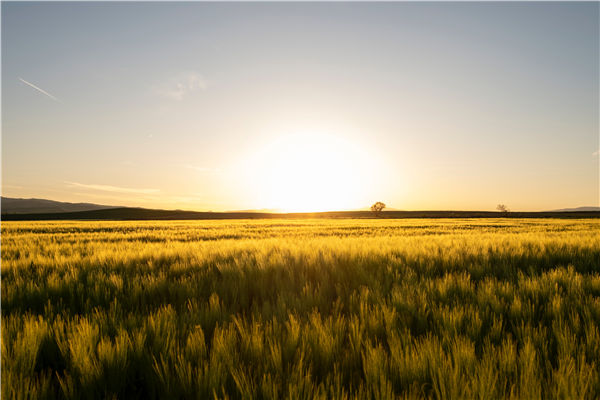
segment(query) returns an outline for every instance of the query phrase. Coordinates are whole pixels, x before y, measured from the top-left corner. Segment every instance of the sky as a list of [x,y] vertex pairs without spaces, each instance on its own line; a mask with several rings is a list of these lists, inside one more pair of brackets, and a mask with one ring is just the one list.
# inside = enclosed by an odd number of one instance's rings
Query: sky
[[494,210],[499,202],[514,210],[544,210],[582,206],[599,206],[599,3],[114,3],[2,3],[2,196],[159,208],[215,211],[261,209],[300,211],[360,209],[382,200],[390,208],[408,210]]

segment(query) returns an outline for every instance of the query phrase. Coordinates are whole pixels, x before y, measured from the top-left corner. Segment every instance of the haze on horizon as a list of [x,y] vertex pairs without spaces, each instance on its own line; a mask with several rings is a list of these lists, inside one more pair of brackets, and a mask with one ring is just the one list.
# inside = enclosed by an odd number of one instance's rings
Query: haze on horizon
[[2,3],[2,195],[74,202],[198,210],[278,209],[284,211],[357,210],[380,200],[397,210],[440,209],[493,210],[498,202],[523,211],[599,205],[599,3],[112,3]]

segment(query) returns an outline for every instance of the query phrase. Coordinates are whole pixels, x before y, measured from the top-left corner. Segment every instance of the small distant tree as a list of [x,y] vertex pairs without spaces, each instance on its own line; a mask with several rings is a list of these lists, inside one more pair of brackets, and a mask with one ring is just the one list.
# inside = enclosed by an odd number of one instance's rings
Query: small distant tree
[[379,216],[381,212],[386,206],[383,202],[375,202],[371,207],[371,211],[377,216]]
[[506,205],[502,204],[498,204],[496,208],[497,210],[501,212],[508,213],[509,211],[508,207]]

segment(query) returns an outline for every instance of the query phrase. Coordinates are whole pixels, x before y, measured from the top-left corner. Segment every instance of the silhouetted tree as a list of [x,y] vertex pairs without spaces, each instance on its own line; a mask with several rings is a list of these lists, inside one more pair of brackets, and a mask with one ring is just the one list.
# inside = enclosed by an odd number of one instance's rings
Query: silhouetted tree
[[375,213],[376,216],[379,216],[381,211],[387,206],[382,202],[375,202],[371,207],[371,211]]
[[501,212],[508,213],[509,211],[509,210],[506,205],[502,204],[498,204],[496,208],[497,210]]

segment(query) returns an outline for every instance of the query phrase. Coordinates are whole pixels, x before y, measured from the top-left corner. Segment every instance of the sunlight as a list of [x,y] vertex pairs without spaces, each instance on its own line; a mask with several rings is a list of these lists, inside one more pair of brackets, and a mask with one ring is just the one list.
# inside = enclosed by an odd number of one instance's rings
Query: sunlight
[[305,212],[366,208],[373,197],[375,184],[382,170],[379,162],[366,151],[364,147],[332,135],[312,133],[301,133],[281,136],[258,151],[254,156],[251,171],[257,186],[258,204],[263,204],[268,208],[284,212]]

